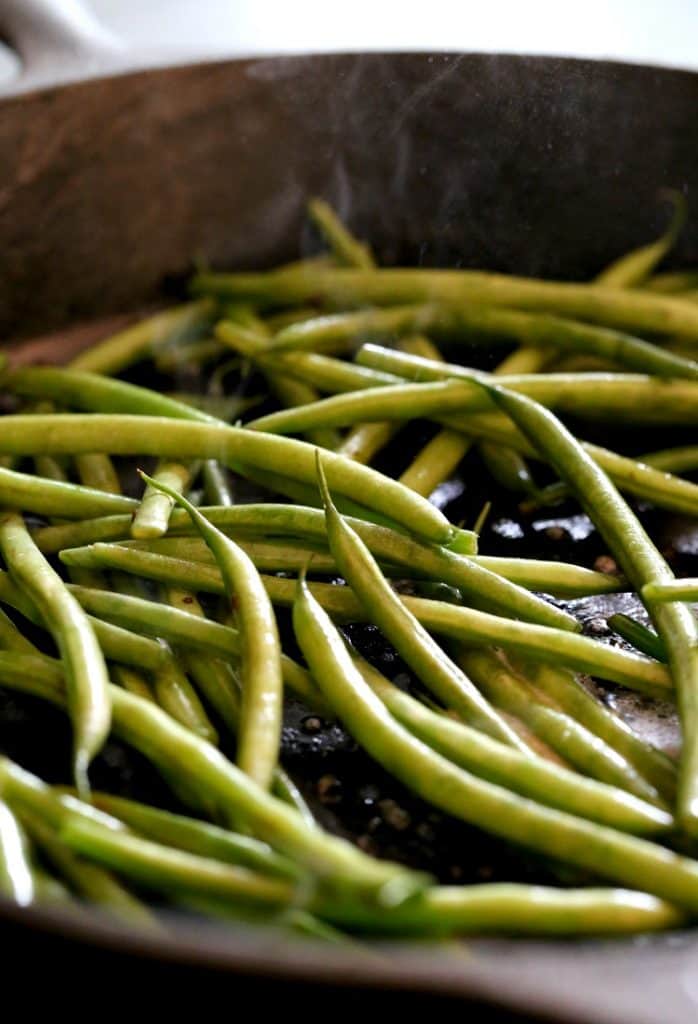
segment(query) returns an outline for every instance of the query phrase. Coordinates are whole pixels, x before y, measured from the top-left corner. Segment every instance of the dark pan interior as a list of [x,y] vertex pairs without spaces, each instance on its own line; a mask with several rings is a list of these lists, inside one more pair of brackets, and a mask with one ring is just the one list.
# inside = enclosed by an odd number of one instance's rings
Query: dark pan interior
[[[475,266],[545,276],[585,279],[623,250],[652,237],[664,221],[656,193],[665,186],[683,189],[691,202],[698,192],[698,76],[664,70],[568,60],[437,54],[285,58],[181,68],[86,83],[5,101],[0,108],[0,253],[0,328],[6,337],[30,336],[98,316],[133,309],[179,291],[192,258],[223,266],[263,266],[313,250],[314,240],[302,221],[304,202],[315,192],[330,198],[357,232],[371,240],[384,263]],[[313,954],[275,939],[180,923],[173,939],[136,941],[89,917],[69,922],[40,912],[3,926],[16,943],[35,926],[68,932],[76,943],[93,943],[94,971],[99,971],[100,942],[119,947],[123,964],[148,945],[150,955],[189,964],[191,974],[213,964],[250,976],[280,972],[297,980],[411,988],[491,1000],[572,1020],[681,1022],[695,1019],[694,991],[683,977],[695,947],[691,936],[606,944],[479,941],[447,953],[395,950],[374,960],[349,948]],[[308,730],[302,711],[291,710],[285,735],[286,758],[312,796],[324,775],[340,779],[340,793],[319,808],[339,828],[374,843],[378,852],[425,864],[446,880],[515,877],[546,881],[548,866],[499,847],[495,858],[474,832],[420,819],[421,807],[407,807],[415,828],[395,829],[379,804],[392,800],[404,809],[406,798],[359,758],[339,729]],[[514,540],[498,522],[517,517],[498,494],[486,550],[559,556],[561,539],[528,522]],[[38,708],[11,700],[0,716],[3,743],[18,754],[32,745]],[[140,785],[158,786],[114,746],[100,769],[104,783],[126,790],[134,773]],[[567,522],[563,556],[587,563],[603,550],[594,534],[576,541]],[[625,705],[647,731],[671,743],[676,738],[652,708]],[[446,510],[455,519],[481,504],[476,474]],[[674,259],[681,264],[698,262],[698,219],[695,212]],[[680,540],[682,524],[660,524],[688,567],[696,546]],[[51,774],[55,751],[35,744],[28,767]],[[42,726],[59,747],[67,734],[47,711]],[[578,609],[590,628],[608,612],[604,606]],[[652,990],[641,983],[652,964]]]

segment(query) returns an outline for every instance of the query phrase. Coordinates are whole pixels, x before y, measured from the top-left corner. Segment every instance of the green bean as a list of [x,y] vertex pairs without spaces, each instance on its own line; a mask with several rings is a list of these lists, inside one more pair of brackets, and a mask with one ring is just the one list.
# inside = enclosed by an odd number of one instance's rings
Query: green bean
[[552,936],[619,935],[680,926],[685,920],[684,915],[673,906],[643,892],[597,888],[567,889],[507,883],[489,883],[464,886],[440,886],[429,889],[417,900],[380,918],[365,916],[358,924],[365,929],[379,933],[402,935],[495,934]]
[[687,203],[682,193],[676,190],[666,190],[662,196],[673,204],[673,211],[669,224],[663,234],[654,241],[623,255],[608,266],[595,279],[595,283],[610,287],[630,288],[642,286],[660,262],[674,246],[684,226],[687,215]]
[[130,692],[135,694],[147,700],[154,701],[155,698],[151,684],[147,681],[143,674],[132,669],[125,665],[113,664],[110,668],[110,677],[113,682]]
[[290,776],[278,765],[273,778],[272,792],[282,801],[296,810],[308,828],[317,828],[317,823],[300,790]]
[[308,383],[320,391],[332,393],[350,391],[367,387],[388,385],[401,383],[401,378],[392,374],[388,374],[334,358],[311,352],[284,352],[270,351],[268,344],[254,332],[239,325],[225,320],[216,325],[216,334],[224,344],[254,362],[263,369],[280,372]]
[[698,287],[698,270],[670,271],[654,275],[647,281],[643,282],[642,288],[648,291],[670,295],[690,290]]
[[551,664],[542,664],[508,653],[507,658],[518,674],[531,681],[537,691],[543,693],[559,708],[614,749],[642,775],[648,780],[665,800],[673,802],[676,794],[676,768],[671,759],[662,752],[642,740],[625,722],[591,694],[587,688],[568,670]]
[[118,495],[122,493],[118,476],[111,461],[108,456],[98,453],[86,453],[75,457],[75,464],[81,484],[103,492]]
[[87,771],[91,759],[101,748],[109,731],[110,707],[107,688],[108,678],[103,656],[95,634],[81,607],[33,543],[21,517],[8,513],[0,522],[0,547],[7,566],[23,590],[37,607],[49,627],[65,665],[70,707],[74,733],[73,770],[78,790],[89,793]]
[[277,761],[280,740],[283,690],[280,641],[273,609],[254,565],[242,549],[214,526],[186,499],[161,481],[156,481],[141,472],[143,479],[167,495],[188,512],[195,526],[215,557],[224,583],[226,595],[239,616],[242,700],[237,749],[237,764],[263,787],[268,787]]
[[26,654],[36,654],[38,651],[34,644],[23,635],[12,620],[0,609],[0,649],[19,651]]
[[[161,536],[167,532],[170,515],[175,503],[169,495],[155,488],[148,486],[134,515],[130,534],[135,538],[151,538]],[[193,476],[191,465],[163,460],[158,463],[154,472],[154,479],[165,484],[175,491],[182,492],[188,487]]]
[[414,269],[399,268],[368,270],[312,268],[298,271],[230,274],[198,273],[192,281],[192,291],[225,299],[249,299],[258,303],[289,304],[313,302],[349,305],[360,304],[390,305],[400,303],[439,302],[469,311],[475,306],[488,305],[549,312],[624,329],[671,334],[695,340],[698,336],[698,310],[677,298],[631,290],[520,277],[468,270]]
[[73,360],[71,365],[77,370],[101,374],[115,374],[178,338],[203,327],[210,321],[213,311],[213,304],[207,301],[198,301],[169,309],[145,319],[88,349]]
[[130,800],[102,793],[95,793],[92,798],[95,805],[126,824],[130,828],[146,837],[162,844],[230,864],[243,866],[259,872],[284,878],[298,878],[300,871],[290,860],[274,852],[269,845],[251,837],[231,832],[209,823],[149,806]]
[[216,460],[208,459],[202,463],[202,477],[205,497],[208,502],[217,506],[230,507],[235,503],[225,469]]
[[[28,811],[22,811],[19,816],[31,837],[48,859],[76,893],[120,918],[133,924],[154,926],[154,918],[141,902],[129,892],[107,871],[76,856],[63,844],[63,829],[58,835],[38,817]],[[117,836],[122,834],[89,821],[77,818],[64,824],[64,829],[93,827],[102,830],[105,834]]]
[[[696,410],[698,389],[693,381],[663,379],[643,374],[596,372],[576,373],[551,372],[544,374],[505,374],[498,382],[504,387],[524,394],[553,410],[596,420],[600,418],[614,420],[621,414],[632,422],[641,422],[696,425],[698,417]],[[368,368],[388,369],[392,375],[418,383],[436,383],[451,380],[468,381],[472,387],[472,397],[467,411],[486,411],[492,407],[484,392],[478,396],[473,381],[480,378],[490,379],[486,375],[453,363],[443,363],[373,345],[367,344],[357,353],[357,359]]]
[[[43,416],[4,416],[0,421],[0,453],[17,451],[29,455],[39,451],[74,454],[96,448],[114,454],[146,454],[184,458],[217,457],[223,461],[241,459],[262,469],[285,473],[302,482],[313,483],[315,448],[307,443],[264,435],[246,429],[144,416],[88,414],[64,414]],[[389,516],[420,537],[438,543],[447,542],[455,532],[445,517],[425,500],[384,475],[328,451],[325,456],[326,471],[331,485],[341,494],[352,496],[360,492],[363,503],[375,511]]]
[[173,890],[194,891],[217,896],[274,905],[290,903],[294,897],[294,888],[287,880],[268,878],[245,867],[222,863],[215,859],[168,847],[150,840],[105,829],[94,823],[78,821],[69,823],[61,830],[60,837],[74,851],[154,890],[167,893]]
[[133,499],[105,493],[78,485],[22,473],[12,470],[0,468],[0,503],[5,507],[10,507],[37,514],[71,518],[98,516],[130,512],[137,504]]
[[[654,602],[663,604],[677,602],[694,601],[698,600],[698,578],[683,578],[681,579],[664,579],[649,583],[642,587],[641,594],[643,599],[648,605]],[[671,657],[670,649],[667,644],[666,637],[663,637],[668,656]]]
[[522,745],[518,737],[504,720],[482,698],[465,674],[460,671],[402,603],[384,578],[373,557],[360,538],[340,516],[333,504],[321,463],[318,456],[318,477],[325,510],[329,546],[347,583],[352,586],[370,618],[381,630],[429,689],[490,735],[520,749]]
[[400,482],[417,493],[427,497],[446,479],[453,473],[468,451],[472,442],[462,434],[446,428],[440,430],[420,451],[399,478]]
[[[185,729],[158,707],[116,687],[112,687],[113,725],[119,736],[155,763],[160,770],[181,775],[181,764],[187,764],[188,779],[205,791],[225,809],[228,816],[241,819],[259,839],[266,841],[320,877],[326,888],[337,898],[356,897],[381,907],[396,906],[422,889],[428,880],[425,876],[388,862],[374,861],[346,842],[305,825],[297,812],[269,794],[224,757],[218,750]],[[61,706],[65,704],[64,692],[50,659],[31,659],[31,669],[21,670],[29,656],[20,655],[4,656],[0,652],[0,684],[39,696]],[[44,661],[45,670],[37,670],[36,661]]]
[[220,343],[214,338],[204,338],[185,343],[177,343],[154,353],[154,360],[156,368],[163,373],[176,374],[184,369],[189,369],[193,366],[202,367],[221,356],[222,350]]
[[396,719],[419,739],[456,764],[478,776],[539,802],[615,828],[637,834],[657,834],[670,828],[673,821],[668,813],[619,788],[581,776],[561,766],[520,753],[447,716],[433,712],[392,684],[366,662],[354,657],[354,662],[365,680]]
[[669,473],[681,473],[698,469],[698,446],[682,446],[644,454],[638,460],[656,469]]
[[465,307],[455,310],[437,306],[416,306],[365,312],[337,314],[285,328],[273,340],[273,347],[285,350],[317,348],[334,350],[338,343],[402,333],[417,329],[481,344],[512,339],[535,347],[546,346],[565,352],[590,354],[603,357],[623,366],[660,376],[698,379],[698,363],[627,333],[549,315],[481,306]]
[[330,205],[320,198],[309,200],[307,208],[309,217],[330,246],[332,254],[340,265],[363,268],[372,268],[375,263],[369,247],[355,239],[342,223]]
[[22,827],[7,803],[0,799],[0,896],[22,906],[28,906],[35,901],[36,895],[32,864],[30,860],[28,845]]
[[[162,665],[167,655],[166,650],[152,640],[112,624],[101,621],[91,616],[87,616],[105,656],[110,659],[141,668],[156,670]],[[10,579],[7,573],[1,572],[0,577],[0,600],[8,604],[37,625],[44,626],[44,620],[38,609]]]
[[218,743],[218,736],[189,680],[175,658],[170,655],[160,669],[153,675],[152,686],[157,703],[181,724],[214,745]]
[[177,401],[153,390],[95,373],[89,373],[73,369],[49,367],[25,367],[4,375],[5,386],[13,392],[24,396],[47,397],[54,399],[69,407],[84,409],[89,411],[121,414],[133,412],[143,415],[160,416],[210,423],[220,422],[197,408]]
[[394,719],[357,670],[331,622],[301,579],[294,605],[294,631],[313,674],[351,733],[370,755],[417,794],[444,811],[499,836],[632,886],[639,886],[691,909],[698,907],[698,863],[641,839],[533,802],[460,769],[415,738]]
[[574,490],[575,495],[595,523],[631,582],[642,594],[658,632],[665,644],[672,677],[675,684],[684,737],[683,755],[679,771],[678,815],[683,826],[693,835],[698,831],[698,627],[689,609],[679,605],[663,605],[646,589],[647,585],[674,581],[673,574],[641,525],[609,480],[574,438],[553,415],[523,396],[500,389],[491,389],[497,402],[540,450],[563,480]]
[[[392,439],[399,427],[396,423],[379,421],[357,424],[351,429],[336,450],[340,454],[362,464],[368,464],[378,452]],[[402,484],[406,482],[401,479]]]
[[663,662],[667,662],[667,652],[664,643],[660,637],[632,617],[622,614],[614,614],[607,619],[607,625],[638,650],[647,655]]
[[625,588],[624,581],[617,576],[591,570],[572,564],[532,559],[519,559],[494,556],[474,555],[472,560],[509,580],[529,589],[549,594],[561,598],[581,597],[596,594],[613,593]]
[[510,666],[492,652],[460,649],[457,658],[458,662],[473,679],[487,698],[502,711],[518,718],[553,750],[583,774],[628,792],[642,800],[661,807],[665,807],[655,788],[613,748],[561,710],[552,706],[546,696],[513,673]]
[[63,884],[41,869],[34,868],[34,877],[37,903],[51,905],[64,904],[72,902],[72,897],[68,889]]

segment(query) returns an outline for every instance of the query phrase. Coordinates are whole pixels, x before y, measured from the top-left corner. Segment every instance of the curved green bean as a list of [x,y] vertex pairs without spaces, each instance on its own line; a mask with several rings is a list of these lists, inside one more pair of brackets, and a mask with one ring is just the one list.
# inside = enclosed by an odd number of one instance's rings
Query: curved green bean
[[62,481],[31,475],[0,467],[0,505],[41,515],[79,518],[129,513],[137,506],[137,502],[133,499]]
[[0,896],[22,906],[27,906],[33,903],[36,895],[34,877],[27,842],[22,827],[7,803],[0,799]]
[[370,247],[358,241],[347,229],[338,217],[330,205],[322,199],[314,198],[307,203],[307,212],[312,222],[328,243],[332,254],[340,265],[367,268],[375,266]]
[[[130,534],[135,538],[151,538],[161,536],[167,532],[170,515],[175,503],[167,494],[149,486],[146,488],[140,503],[134,514]],[[154,479],[165,484],[171,489],[181,492],[188,487],[193,477],[192,466],[170,461],[161,461],[154,471]]]
[[667,190],[663,197],[673,203],[673,212],[669,223],[663,234],[656,240],[621,256],[604,269],[595,279],[595,283],[607,286],[626,288],[642,286],[655,268],[673,247],[684,226],[687,216],[687,205],[684,195],[677,190]]
[[[38,451],[73,454],[96,449],[113,454],[146,454],[187,459],[215,457],[222,461],[241,460],[263,469],[284,473],[304,483],[314,483],[315,447],[304,442],[266,435],[245,429],[146,416],[97,414],[65,414],[61,415],[7,416],[0,418],[0,453],[34,454]],[[360,493],[362,503],[402,524],[405,529],[429,541],[443,544],[452,538],[454,530],[443,515],[423,498],[382,474],[328,451],[325,455],[325,465],[329,483],[340,493],[351,497]]]
[[254,565],[242,548],[215,527],[185,498],[162,482],[149,477],[141,471],[142,478],[156,489],[168,495],[186,511],[215,558],[224,582],[226,594],[239,620],[242,700],[238,733],[237,762],[242,769],[264,787],[269,787],[277,761],[280,741],[283,692],[280,642],[273,608]]
[[21,517],[7,513],[0,521],[0,550],[8,568],[22,589],[37,607],[55,639],[65,666],[70,708],[74,731],[73,770],[78,790],[89,793],[88,769],[91,759],[101,748],[109,731],[110,721],[110,705],[108,693],[108,677],[103,655],[93,629],[81,607],[34,544]]

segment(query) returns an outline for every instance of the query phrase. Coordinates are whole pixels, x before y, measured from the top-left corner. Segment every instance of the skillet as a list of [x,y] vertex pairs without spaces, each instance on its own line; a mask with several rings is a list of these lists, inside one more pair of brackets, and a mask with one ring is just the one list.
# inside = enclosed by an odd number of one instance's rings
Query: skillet
[[[263,267],[311,251],[302,213],[308,195],[325,194],[385,263],[474,266],[565,279],[586,279],[617,254],[652,237],[660,225],[656,196],[662,186],[682,188],[694,206],[698,189],[697,74],[605,62],[472,54],[364,54],[269,58],[137,69],[109,38],[89,22],[64,18],[61,4],[39,23],[40,2],[5,3],[6,33],[24,59],[24,70],[0,99],[0,333],[15,340],[58,331],[51,344],[60,355],[76,338],[70,326],[96,320],[93,337],[105,332],[98,319],[142,309],[177,291],[194,257],[225,267]],[[23,910],[0,905],[0,931],[7,969],[40,961],[42,976],[55,982],[76,966],[98,982],[124,977],[129,984],[109,987],[114,1006],[145,985],[177,1001],[204,987],[209,998],[253,998],[258,1012],[274,1006],[373,1009],[455,1008],[499,1020],[545,1019],[622,1024],[679,1024],[696,1020],[698,940],[690,933],[611,943],[480,939],[446,947],[321,948],[266,932],[219,928],[177,918],[162,937],[135,935],[88,911]],[[698,235],[695,214],[674,257],[678,265],[698,263]],[[24,707],[3,703],[2,724],[21,738]],[[664,732],[650,712],[642,720],[649,735]],[[49,715],[40,738],[59,728]],[[90,340],[90,327],[75,342]]]

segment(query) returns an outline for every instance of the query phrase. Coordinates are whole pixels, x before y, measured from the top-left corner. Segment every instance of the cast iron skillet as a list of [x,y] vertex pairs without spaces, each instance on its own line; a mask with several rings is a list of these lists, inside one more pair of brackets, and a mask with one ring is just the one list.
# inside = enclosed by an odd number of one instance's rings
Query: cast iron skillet
[[[159,301],[197,257],[219,266],[266,266],[306,250],[303,205],[311,193],[328,196],[360,235],[370,238],[382,261],[483,267],[543,276],[585,279],[616,254],[652,236],[658,227],[656,194],[665,184],[684,189],[694,203],[698,192],[698,75],[602,62],[466,54],[346,55],[259,59],[134,71],[105,37],[54,21],[48,40],[20,18],[37,3],[5,4],[9,33],[30,64],[0,104],[0,330],[6,339],[32,336]],[[163,1000],[200,990],[229,999],[252,994],[259,1010],[282,998],[287,1009],[302,999],[306,1010],[330,991],[344,1008],[415,1009],[421,996],[499,1009],[497,1019],[544,1019],[622,1024],[683,1024],[696,1018],[698,941],[690,934],[605,943],[480,940],[446,948],[400,947],[369,954],[354,947],[319,948],[267,933],[223,929],[178,919],[167,934],[147,937],[122,930],[91,912],[23,911],[0,905],[0,926],[5,968],[40,962],[41,977],[53,981],[74,969],[109,986],[109,1006],[145,984]],[[677,263],[698,263],[696,219],[676,254]],[[87,54],[94,77],[84,81]]]

